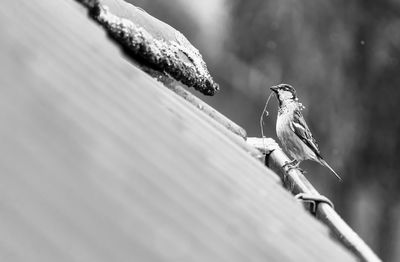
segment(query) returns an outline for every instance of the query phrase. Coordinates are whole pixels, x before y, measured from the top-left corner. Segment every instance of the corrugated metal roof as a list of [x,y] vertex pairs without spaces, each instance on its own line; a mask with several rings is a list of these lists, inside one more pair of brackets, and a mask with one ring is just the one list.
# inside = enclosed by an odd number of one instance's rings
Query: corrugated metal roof
[[25,1],[7,0],[0,6],[1,48],[0,93],[0,261],[273,261],[354,261],[353,257],[330,238],[327,229],[304,211],[282,187],[274,174],[253,158],[209,121],[213,121],[184,100],[128,62],[99,26],[89,19],[84,8],[75,1],[57,0]]

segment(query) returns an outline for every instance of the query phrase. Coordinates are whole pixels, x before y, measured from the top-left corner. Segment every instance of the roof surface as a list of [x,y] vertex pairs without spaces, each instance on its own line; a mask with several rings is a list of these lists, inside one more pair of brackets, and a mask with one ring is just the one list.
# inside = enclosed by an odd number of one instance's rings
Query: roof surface
[[1,47],[0,94],[0,261],[231,261],[356,261],[353,257],[330,237],[327,229],[305,211],[281,185],[276,176],[211,123],[211,119],[128,61],[98,24],[89,19],[85,9],[74,0],[51,0],[29,1],[6,0],[0,7]]

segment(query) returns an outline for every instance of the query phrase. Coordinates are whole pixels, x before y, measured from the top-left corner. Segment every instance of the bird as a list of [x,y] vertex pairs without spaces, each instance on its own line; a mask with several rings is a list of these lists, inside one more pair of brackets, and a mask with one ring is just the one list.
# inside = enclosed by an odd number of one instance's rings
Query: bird
[[341,181],[343,180],[323,158],[319,149],[318,145],[311,132],[305,120],[301,111],[305,108],[299,101],[295,90],[291,85],[285,84],[281,84],[270,87],[270,89],[275,93],[279,103],[279,106],[276,125],[276,133],[285,151],[294,159],[286,164],[291,168],[297,168],[302,160],[312,160],[326,167]]

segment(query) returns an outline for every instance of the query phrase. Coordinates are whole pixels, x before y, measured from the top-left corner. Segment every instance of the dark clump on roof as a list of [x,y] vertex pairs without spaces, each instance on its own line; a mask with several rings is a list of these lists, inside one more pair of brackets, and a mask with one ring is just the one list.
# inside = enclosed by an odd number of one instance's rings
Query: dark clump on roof
[[105,28],[111,37],[119,43],[127,54],[142,63],[152,68],[165,73],[186,85],[192,87],[206,95],[214,95],[219,88],[218,84],[214,82],[200,53],[180,32],[145,12],[143,10],[123,1],[103,0],[89,1],[80,1],[88,7],[91,16]]

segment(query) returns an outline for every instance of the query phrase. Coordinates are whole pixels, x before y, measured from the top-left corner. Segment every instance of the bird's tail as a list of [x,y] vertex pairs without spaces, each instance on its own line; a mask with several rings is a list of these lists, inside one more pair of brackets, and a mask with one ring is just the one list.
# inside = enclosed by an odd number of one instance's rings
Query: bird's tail
[[319,160],[321,164],[327,167],[339,180],[340,181],[342,181],[341,177],[332,169],[324,159],[320,158]]

